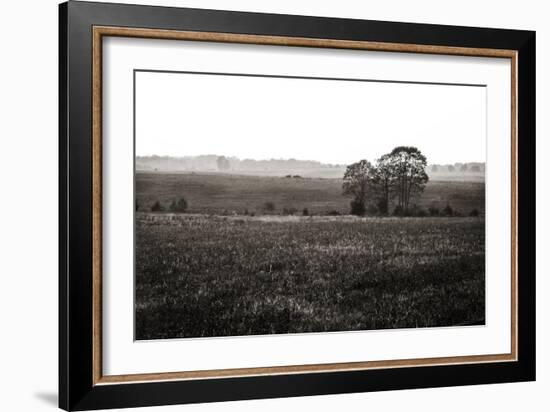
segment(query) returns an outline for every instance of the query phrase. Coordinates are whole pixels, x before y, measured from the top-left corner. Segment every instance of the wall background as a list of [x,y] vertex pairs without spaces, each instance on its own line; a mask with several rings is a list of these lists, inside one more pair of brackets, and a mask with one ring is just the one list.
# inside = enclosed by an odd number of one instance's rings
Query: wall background
[[[57,0],[28,0],[23,2],[4,2],[0,7],[0,251],[0,275],[2,279],[0,290],[0,383],[2,390],[0,409],[8,411],[36,411],[55,410],[57,402],[57,77]],[[149,0],[148,4],[279,13],[476,26],[528,29],[537,31],[537,227],[537,271],[538,379],[536,383],[529,383],[298,398],[168,407],[142,410],[215,411],[344,410],[348,411],[383,410],[461,411],[488,408],[499,411],[546,410],[549,403],[545,393],[550,387],[550,358],[547,351],[550,335],[550,306],[546,296],[550,289],[550,284],[546,276],[550,270],[549,241],[544,233],[550,226],[548,209],[550,168],[543,163],[549,148],[549,87],[550,27],[548,23],[549,10],[544,2],[533,0],[514,1],[500,0],[445,2],[431,0],[370,2],[315,0],[270,0],[261,2],[250,0],[169,0],[159,1]]]

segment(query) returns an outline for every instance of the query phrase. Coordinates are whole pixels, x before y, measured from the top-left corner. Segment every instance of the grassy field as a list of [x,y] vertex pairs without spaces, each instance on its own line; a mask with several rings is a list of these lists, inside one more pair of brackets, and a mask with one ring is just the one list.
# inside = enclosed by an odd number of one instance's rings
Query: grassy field
[[[279,213],[285,208],[293,208],[300,212],[306,207],[311,214],[324,214],[331,211],[336,211],[342,214],[349,213],[350,198],[342,196],[342,179],[266,177],[218,174],[170,173],[140,172],[136,174],[136,193],[140,211],[150,211],[154,202],[159,201],[166,209],[171,201],[184,196],[189,205],[189,212],[196,213],[228,214],[265,213],[263,207],[266,202],[272,202],[277,209],[271,213]],[[418,201],[418,205],[424,208],[435,207],[442,209],[448,204],[461,213],[467,215],[475,208],[483,215],[485,208],[485,182],[452,182],[434,181],[428,183],[424,192]]]
[[[136,339],[222,336],[444,326],[484,323],[485,306],[485,227],[483,218],[360,218],[348,216],[327,217],[317,216],[217,216],[205,214],[177,214],[137,212],[136,217]],[[274,178],[268,188],[251,178],[215,176],[139,174],[137,180],[138,198],[142,205],[157,199],[168,203],[172,194],[181,192],[189,201],[192,210],[214,212],[229,208],[240,209],[260,204],[267,198],[281,206],[287,202],[298,208],[305,207],[318,210],[311,199],[330,204],[329,208],[347,211],[349,201],[341,197],[339,184],[330,180],[307,180]],[[453,207],[482,208],[483,191],[480,187],[460,184],[453,189],[431,185],[426,190],[431,202],[451,202]]]

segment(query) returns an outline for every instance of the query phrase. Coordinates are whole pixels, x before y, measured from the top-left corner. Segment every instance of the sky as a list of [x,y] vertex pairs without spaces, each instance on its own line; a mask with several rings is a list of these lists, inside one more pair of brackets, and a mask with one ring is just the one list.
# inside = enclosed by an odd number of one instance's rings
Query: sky
[[457,162],[484,162],[486,143],[486,87],[323,80],[278,78],[177,73],[137,72],[136,77],[136,154],[140,156],[152,155],[189,156],[212,154],[255,159],[288,159],[313,160],[334,164],[348,164],[364,158],[373,161],[399,145],[416,146],[425,154],[430,164],[451,164]]

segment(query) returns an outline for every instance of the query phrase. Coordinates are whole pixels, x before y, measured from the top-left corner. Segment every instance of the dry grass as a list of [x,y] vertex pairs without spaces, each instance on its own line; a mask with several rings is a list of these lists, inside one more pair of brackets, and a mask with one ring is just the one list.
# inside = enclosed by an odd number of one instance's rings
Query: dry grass
[[[139,172],[136,176],[136,190],[140,211],[150,211],[154,201],[160,201],[166,209],[175,198],[184,197],[189,204],[189,212],[194,213],[229,214],[233,213],[242,214],[246,211],[257,214],[266,214],[265,203],[272,202],[276,208],[270,214],[279,214],[285,209],[295,208],[299,215],[305,207],[310,214],[323,214],[333,210],[346,215],[350,209],[350,198],[342,196],[342,180],[315,178],[290,179],[282,177],[266,177],[218,174],[170,173]],[[418,201],[419,206],[426,208],[433,206],[442,209],[449,203],[456,210],[466,216],[475,208],[483,214],[485,207],[485,182],[429,182],[422,196]]]
[[136,339],[224,336],[442,326],[483,323],[485,310],[485,277],[484,220],[476,218],[361,218],[347,216],[329,217],[237,216],[179,215],[138,213],[136,217]]

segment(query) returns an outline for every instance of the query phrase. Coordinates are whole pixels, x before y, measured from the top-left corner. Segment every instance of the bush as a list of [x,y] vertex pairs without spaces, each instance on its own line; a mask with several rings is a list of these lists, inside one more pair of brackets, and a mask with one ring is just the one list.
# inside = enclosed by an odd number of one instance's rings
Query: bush
[[429,214],[426,210],[419,206],[415,204],[413,207],[405,211],[404,215],[406,216],[419,217],[425,217]]
[[367,211],[369,215],[376,215],[378,213],[378,209],[376,205],[370,204],[367,210]]
[[303,178],[299,175],[294,175],[293,178],[297,178],[300,179]]
[[274,203],[272,202],[265,202],[263,206],[263,209],[266,211],[271,212],[275,210],[276,208]]
[[335,210],[332,210],[326,213],[327,216],[339,216],[340,214],[341,213]]
[[470,212],[469,216],[472,217],[478,217],[480,214],[478,209],[474,209]]
[[159,212],[164,210],[162,206],[159,202],[160,201],[157,201],[152,205],[151,210],[153,212]]
[[444,216],[452,216],[454,215],[454,211],[450,204],[447,204],[445,208],[443,209],[442,214]]
[[380,199],[377,203],[377,208],[379,213],[385,215],[389,214],[388,213],[388,204],[385,199]]
[[402,206],[398,205],[394,208],[393,215],[396,216],[403,216],[405,215],[405,211]]
[[429,215],[433,217],[438,216],[440,215],[440,211],[439,208],[435,207],[431,207],[428,209]]
[[305,216],[309,216],[309,212],[307,208],[304,208],[302,212],[302,215]]
[[428,214],[425,209],[419,208],[415,210],[415,215],[418,217],[426,217]]
[[170,211],[180,213],[185,212],[188,206],[187,202],[182,196],[180,199],[176,201],[172,201],[171,205],[170,206]]
[[363,202],[356,200],[354,200],[350,202],[350,213],[353,215],[362,216],[364,215],[366,210]]
[[294,207],[284,207],[282,212],[284,216],[285,215],[292,215],[297,212],[297,209]]

